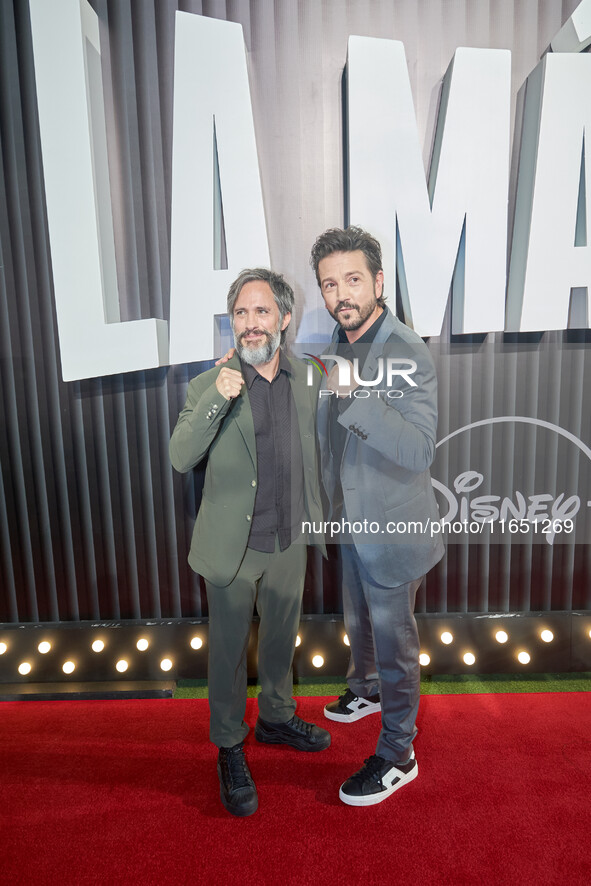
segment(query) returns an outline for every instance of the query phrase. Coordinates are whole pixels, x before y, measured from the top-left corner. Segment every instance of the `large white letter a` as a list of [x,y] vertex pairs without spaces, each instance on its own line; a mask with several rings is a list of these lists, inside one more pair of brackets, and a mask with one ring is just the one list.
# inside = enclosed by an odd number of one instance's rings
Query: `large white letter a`
[[[242,29],[240,25],[187,13],[176,12],[171,250],[170,363],[180,363],[207,360],[214,356],[213,314],[226,312],[225,296],[231,282],[243,268],[270,264]],[[216,192],[218,168],[227,267],[222,269],[217,248],[220,236],[221,213],[215,226],[214,219],[219,198]]]

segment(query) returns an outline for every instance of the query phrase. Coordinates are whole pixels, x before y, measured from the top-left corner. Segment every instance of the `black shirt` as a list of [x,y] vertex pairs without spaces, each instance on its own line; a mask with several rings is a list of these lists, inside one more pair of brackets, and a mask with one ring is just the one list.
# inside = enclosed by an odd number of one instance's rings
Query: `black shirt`
[[280,550],[284,551],[301,532],[301,524],[304,514],[303,491],[303,462],[297,413],[290,383],[291,367],[284,353],[280,351],[278,372],[270,383],[252,366],[241,362],[242,372],[247,388],[254,423],[257,458],[257,488],[248,545],[252,549],[271,554],[275,549],[275,540],[278,536]]

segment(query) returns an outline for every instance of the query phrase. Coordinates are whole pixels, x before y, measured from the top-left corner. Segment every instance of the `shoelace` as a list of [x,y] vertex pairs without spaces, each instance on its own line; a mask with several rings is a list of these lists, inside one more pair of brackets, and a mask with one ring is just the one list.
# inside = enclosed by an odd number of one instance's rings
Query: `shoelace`
[[251,783],[251,777],[247,768],[246,761],[242,750],[224,755],[223,762],[225,762],[229,777],[231,781],[233,789],[239,789],[245,787],[250,787]]
[[313,728],[313,724],[302,720],[295,714],[289,724],[293,728],[294,728],[303,735],[310,736]]
[[364,760],[364,766],[352,777],[364,780],[381,780],[381,775],[378,779],[379,770],[384,766],[384,760],[377,755],[373,755]]
[[355,695],[348,687],[346,691],[343,695],[339,696],[339,701],[343,707],[347,706],[349,702],[356,700],[359,697]]

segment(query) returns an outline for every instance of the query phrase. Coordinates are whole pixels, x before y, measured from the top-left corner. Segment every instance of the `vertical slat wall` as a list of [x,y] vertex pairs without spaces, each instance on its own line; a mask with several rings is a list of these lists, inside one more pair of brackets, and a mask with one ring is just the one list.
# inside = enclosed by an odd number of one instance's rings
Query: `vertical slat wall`
[[[28,3],[24,0],[2,0],[0,8],[0,622],[185,617],[207,614],[200,582],[185,563],[203,478],[199,471],[181,478],[170,469],[167,450],[170,430],[183,403],[188,380],[210,364],[182,366],[65,384],[61,379],[37,115]],[[309,248],[319,231],[344,222],[343,149],[341,82],[349,34],[392,38],[405,43],[425,163],[429,157],[440,81],[457,46],[505,47],[513,51],[513,108],[518,90],[578,0],[296,0],[91,0],[100,20],[108,147],[122,319],[168,318],[174,28],[176,9],[242,23],[248,53],[250,82],[272,261],[294,284],[298,303],[296,325],[312,332],[329,328],[308,263]],[[507,543],[491,545],[453,544],[420,593],[419,611],[519,611],[589,607],[589,550],[587,546]],[[520,353],[519,340],[501,365],[487,353],[482,381],[472,375],[478,351],[439,361],[441,439],[477,415],[542,414],[590,444],[589,410],[584,400],[585,343],[572,359],[557,346],[576,337],[570,333],[545,333],[535,350]],[[340,611],[337,558],[324,563],[311,554],[304,607],[309,614]],[[517,430],[508,424],[501,433],[508,464],[514,463]],[[553,365],[555,378],[569,371],[568,385],[544,385],[542,357]],[[493,430],[479,437],[480,458],[494,459]],[[442,483],[454,477],[443,447],[437,465]],[[568,463],[569,483],[576,485],[581,464],[575,458]],[[536,433],[532,430],[526,450],[536,458]],[[466,433],[460,444],[470,454],[471,436]],[[558,460],[545,451],[550,473]],[[449,321],[438,345],[450,340]]]

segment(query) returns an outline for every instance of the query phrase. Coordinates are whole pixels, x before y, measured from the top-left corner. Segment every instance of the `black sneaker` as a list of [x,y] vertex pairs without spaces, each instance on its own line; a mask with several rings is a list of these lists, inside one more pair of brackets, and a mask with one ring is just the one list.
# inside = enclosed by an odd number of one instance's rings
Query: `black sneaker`
[[395,764],[377,755],[373,755],[364,761],[364,766],[356,773],[344,782],[339,791],[339,798],[346,804],[356,806],[366,806],[380,803],[401,787],[418,776],[418,765],[413,751],[409,759],[404,763]]
[[303,721],[296,714],[286,723],[269,723],[258,717],[255,728],[255,737],[261,743],[286,744],[299,750],[308,751],[318,751],[328,748],[331,742],[330,733],[314,724]]
[[336,700],[327,704],[324,709],[324,713],[325,717],[331,720],[342,722],[354,722],[370,714],[381,712],[380,695],[376,694],[367,698],[355,696],[351,690],[347,688],[346,692]]
[[231,814],[242,817],[248,816],[254,813],[258,807],[258,798],[256,788],[244,755],[243,742],[232,747],[219,749],[217,768],[220,785],[220,797],[224,806]]

